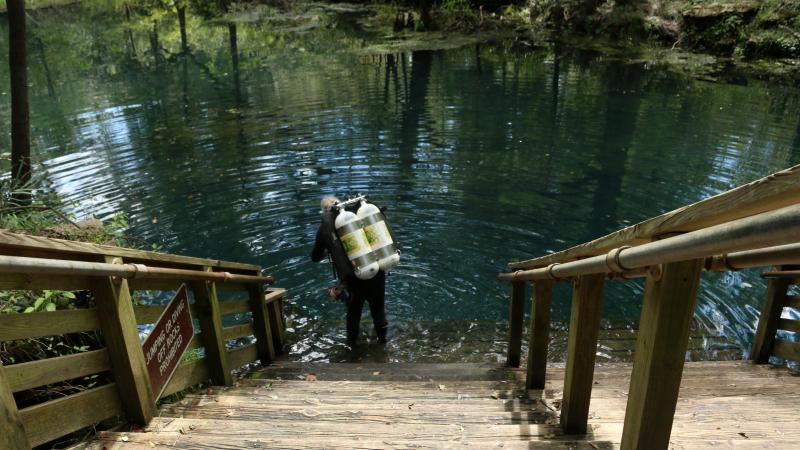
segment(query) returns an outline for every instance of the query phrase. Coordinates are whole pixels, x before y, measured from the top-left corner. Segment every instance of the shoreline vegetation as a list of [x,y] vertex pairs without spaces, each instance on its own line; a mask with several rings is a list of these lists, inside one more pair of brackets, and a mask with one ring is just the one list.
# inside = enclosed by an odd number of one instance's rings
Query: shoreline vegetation
[[[204,22],[229,24],[263,22],[272,24],[282,32],[303,33],[314,29],[341,26],[339,17],[346,16],[373,38],[360,52],[367,54],[386,54],[405,51],[449,49],[488,41],[508,43],[532,49],[557,46],[597,51],[612,59],[627,63],[647,63],[669,66],[700,79],[734,81],[742,77],[752,77],[792,84],[800,84],[800,0],[623,0],[611,1],[589,0],[519,0],[509,3],[492,0],[404,0],[399,2],[329,3],[301,0],[245,0],[238,2],[219,3],[215,0],[149,0],[135,6],[123,1],[107,0],[89,8],[111,7],[123,10],[130,23],[131,15],[147,16],[155,21],[175,15],[185,22],[187,15],[201,16]],[[87,7],[85,0],[30,0],[28,10]]]

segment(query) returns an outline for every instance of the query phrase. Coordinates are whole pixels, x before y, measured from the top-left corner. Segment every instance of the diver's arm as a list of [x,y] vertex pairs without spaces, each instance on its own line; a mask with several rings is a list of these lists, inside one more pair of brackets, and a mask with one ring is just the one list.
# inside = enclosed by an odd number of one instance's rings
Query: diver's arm
[[316,234],[315,242],[314,247],[311,254],[311,260],[314,262],[318,262],[322,260],[326,254],[326,248],[323,235],[323,228],[321,225]]

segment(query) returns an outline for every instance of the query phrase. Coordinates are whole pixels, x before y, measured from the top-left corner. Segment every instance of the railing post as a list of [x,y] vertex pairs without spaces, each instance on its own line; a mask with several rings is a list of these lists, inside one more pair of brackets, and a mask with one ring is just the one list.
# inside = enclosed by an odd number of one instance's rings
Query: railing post
[[268,310],[265,299],[265,292],[261,284],[251,283],[248,287],[249,296],[253,319],[254,331],[259,358],[262,365],[266,365],[275,360],[275,348],[273,343]]
[[526,282],[522,281],[513,281],[512,286],[511,303],[509,309],[509,333],[507,357],[507,364],[512,367],[519,367],[520,363],[524,312],[524,302]]
[[554,280],[538,280],[533,283],[533,292],[529,336],[529,347],[526,383],[526,389],[544,389],[546,372],[549,340],[552,293]]
[[593,377],[594,367],[601,315],[603,291],[606,274],[581,275],[575,282],[573,288],[565,380],[560,421],[563,431],[567,434],[582,434],[586,432]]
[[7,378],[2,364],[0,362],[0,448],[12,450],[27,450],[31,448],[27,435]]
[[[785,303],[789,287],[793,283],[790,278],[777,277],[769,280],[764,300],[762,306],[750,356],[750,359],[757,364],[763,364],[767,363],[772,352],[779,320]],[[788,270],[787,266],[782,266],[777,270]]]
[[[205,359],[212,380],[215,384],[229,386],[233,384],[233,379],[226,349],[226,343],[223,337],[223,329],[222,318],[215,283],[208,281],[192,281],[190,285],[195,298],[203,345],[205,350]],[[212,272],[212,267],[206,266],[202,269],[206,272]]]
[[[130,421],[146,426],[154,416],[156,411],[155,402],[140,340],[127,280],[113,277],[98,277],[92,280],[92,292],[94,296],[102,333],[109,353],[114,379],[118,386],[122,404]],[[122,259],[105,255],[103,262],[117,264],[122,264]]]
[[284,345],[284,334],[283,311],[283,304],[282,299],[278,298],[271,302],[268,306],[268,310],[269,320],[274,348],[276,354],[282,354]]
[[659,276],[651,274],[647,278],[632,371],[621,444],[622,449],[667,449],[676,406],[697,293],[703,264],[702,259],[665,264]]

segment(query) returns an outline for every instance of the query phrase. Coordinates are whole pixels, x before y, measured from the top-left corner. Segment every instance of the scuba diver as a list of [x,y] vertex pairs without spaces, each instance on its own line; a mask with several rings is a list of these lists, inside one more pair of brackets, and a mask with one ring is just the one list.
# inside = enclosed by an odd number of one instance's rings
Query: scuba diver
[[[359,335],[360,322],[364,303],[368,303],[378,340],[382,343],[386,343],[388,324],[385,314],[385,283],[386,273],[391,267],[383,265],[387,270],[381,270],[378,255],[383,254],[385,260],[389,251],[384,248],[382,253],[373,251],[370,240],[380,245],[380,240],[389,241],[391,245],[383,245],[397,252],[383,221],[383,214],[378,215],[381,220],[378,224],[374,211],[380,209],[365,202],[363,197],[341,203],[334,195],[322,199],[321,204],[322,221],[316,234],[315,244],[311,256],[312,261],[319,262],[328,254],[336,275],[342,285],[329,289],[329,296],[346,304],[347,340],[351,346],[355,344]],[[346,204],[351,204],[357,200],[363,200],[359,212],[365,211],[362,217],[346,209]],[[395,266],[399,260],[399,254],[391,257]],[[382,230],[386,231],[384,239],[381,234]]]

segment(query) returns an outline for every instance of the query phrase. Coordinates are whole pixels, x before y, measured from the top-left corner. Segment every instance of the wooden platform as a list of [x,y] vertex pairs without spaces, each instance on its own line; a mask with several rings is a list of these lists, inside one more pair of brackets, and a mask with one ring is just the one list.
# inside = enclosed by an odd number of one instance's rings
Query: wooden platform
[[[315,364],[287,363],[256,372],[229,388],[211,388],[200,395],[190,395],[180,402],[163,406],[159,415],[146,430],[126,432],[105,432],[82,447],[96,449],[164,448],[201,449],[280,448],[491,448],[600,449],[617,448],[620,442],[631,364],[604,364],[596,367],[588,433],[584,436],[564,436],[557,425],[564,371],[559,368],[548,369],[548,384],[546,390],[524,392],[524,372],[500,367],[474,364]],[[672,435],[670,448],[766,448],[785,449],[800,447],[800,379],[784,368],[756,366],[746,362],[699,362],[686,364]]]

